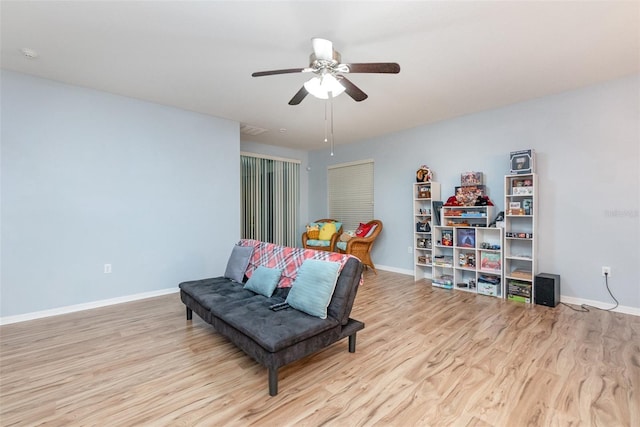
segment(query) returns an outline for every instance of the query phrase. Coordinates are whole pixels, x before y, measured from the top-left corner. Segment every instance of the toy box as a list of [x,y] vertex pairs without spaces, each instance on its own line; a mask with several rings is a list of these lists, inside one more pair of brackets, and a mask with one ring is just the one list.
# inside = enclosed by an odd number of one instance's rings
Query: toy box
[[485,295],[494,296],[498,296],[498,286],[497,284],[482,282],[479,281],[477,284],[477,293]]

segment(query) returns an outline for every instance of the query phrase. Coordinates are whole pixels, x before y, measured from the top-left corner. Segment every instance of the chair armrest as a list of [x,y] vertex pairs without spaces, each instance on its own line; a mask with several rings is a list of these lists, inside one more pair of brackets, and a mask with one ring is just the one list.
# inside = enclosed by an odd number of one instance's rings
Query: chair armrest
[[307,248],[307,241],[308,239],[307,232],[304,232],[302,235],[302,244],[303,248]]
[[353,237],[347,241],[346,252],[349,253],[351,249],[352,246],[357,245],[366,245],[375,240],[375,236],[371,236],[369,237]]
[[337,232],[333,234],[330,240],[330,244],[329,246],[331,251],[335,252],[337,243],[341,234]]

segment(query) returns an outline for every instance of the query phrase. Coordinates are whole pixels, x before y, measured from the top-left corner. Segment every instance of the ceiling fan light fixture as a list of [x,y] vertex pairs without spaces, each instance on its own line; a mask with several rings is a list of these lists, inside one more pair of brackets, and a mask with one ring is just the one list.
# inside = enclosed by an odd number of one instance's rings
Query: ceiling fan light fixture
[[330,91],[333,97],[336,97],[345,91],[345,87],[331,74],[325,74],[321,76],[316,76],[304,83],[304,87],[307,91],[309,93],[315,97],[321,99],[328,99]]

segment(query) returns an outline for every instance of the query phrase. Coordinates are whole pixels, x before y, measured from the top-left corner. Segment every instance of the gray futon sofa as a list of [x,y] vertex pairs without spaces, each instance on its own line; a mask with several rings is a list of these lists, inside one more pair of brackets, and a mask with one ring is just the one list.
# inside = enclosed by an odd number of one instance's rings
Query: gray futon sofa
[[[348,352],[355,353],[356,333],[364,328],[364,324],[349,317],[362,276],[363,266],[357,258],[349,256],[343,262],[334,291],[327,309],[327,317],[323,319],[289,307],[278,311],[271,310],[271,306],[285,301],[291,287],[278,287],[270,298],[244,288],[244,284],[222,277],[184,282],[179,285],[181,300],[186,306],[186,318],[191,321],[194,312],[256,361],[268,369],[269,394],[274,397],[278,391],[278,369],[283,366],[320,350],[348,336]],[[287,248],[298,254],[303,254],[308,257],[313,255],[308,249]],[[262,260],[254,253],[252,267],[256,267]],[[265,253],[278,252],[275,244],[276,251],[271,247],[263,247]],[[291,263],[288,257],[278,261]]]

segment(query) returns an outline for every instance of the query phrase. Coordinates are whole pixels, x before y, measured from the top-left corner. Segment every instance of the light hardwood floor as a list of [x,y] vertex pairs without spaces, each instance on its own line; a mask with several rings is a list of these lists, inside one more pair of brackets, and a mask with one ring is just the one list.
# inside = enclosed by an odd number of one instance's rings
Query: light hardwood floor
[[640,317],[597,311],[579,313],[564,307],[527,306],[494,298],[432,288],[425,281],[414,283],[413,277],[382,271],[376,277],[368,271],[351,315],[367,325],[358,335],[357,352],[348,354],[346,340],[280,370],[279,395],[268,397],[267,371],[219,335],[195,315],[189,322],[177,294],[0,327],[1,345],[0,425],[75,425],[286,426],[362,426],[367,425],[432,426],[640,426]]

